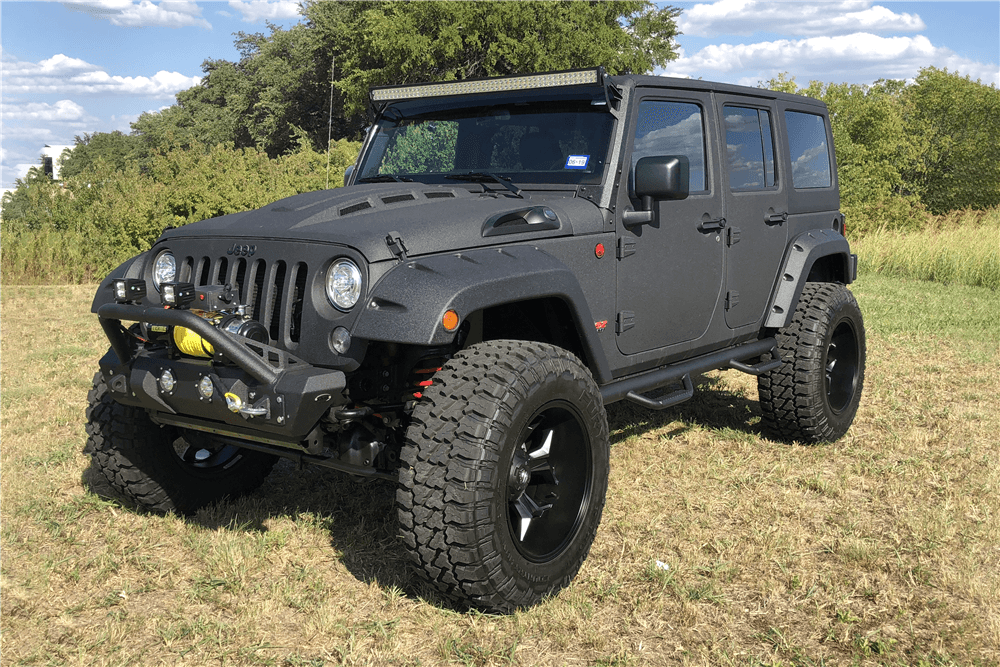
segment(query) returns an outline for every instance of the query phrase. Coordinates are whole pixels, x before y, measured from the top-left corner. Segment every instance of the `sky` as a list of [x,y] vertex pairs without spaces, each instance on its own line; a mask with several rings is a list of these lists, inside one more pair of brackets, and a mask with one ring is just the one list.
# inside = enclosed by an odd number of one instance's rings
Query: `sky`
[[[130,131],[130,125],[142,112],[159,110],[174,103],[176,93],[199,83],[205,59],[238,60],[234,33],[268,32],[267,22],[287,28],[300,20],[295,0],[231,0],[227,2],[196,2],[192,0],[94,0],[35,2],[3,0],[0,11],[0,188],[11,188],[38,161],[44,145],[72,145],[76,136],[95,132]],[[679,58],[655,73],[755,86],[786,71],[803,85],[812,80],[866,84],[881,78],[913,79],[924,66],[944,68],[1000,86],[1000,2],[877,2],[858,0],[798,3],[749,0],[719,0],[715,2],[669,2],[684,11],[679,19]]]

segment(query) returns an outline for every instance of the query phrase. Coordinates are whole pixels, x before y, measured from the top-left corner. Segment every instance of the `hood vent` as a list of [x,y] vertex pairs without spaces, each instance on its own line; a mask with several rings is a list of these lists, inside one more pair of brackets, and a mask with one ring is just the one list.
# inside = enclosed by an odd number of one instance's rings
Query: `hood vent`
[[339,210],[338,212],[340,216],[344,216],[368,209],[373,207],[369,201],[364,201],[346,207]]
[[381,198],[381,201],[385,204],[392,204],[405,201],[411,201],[416,198],[411,194],[405,194],[389,196]]
[[454,198],[455,194],[449,191],[432,191],[430,192],[425,192],[424,194],[427,199]]

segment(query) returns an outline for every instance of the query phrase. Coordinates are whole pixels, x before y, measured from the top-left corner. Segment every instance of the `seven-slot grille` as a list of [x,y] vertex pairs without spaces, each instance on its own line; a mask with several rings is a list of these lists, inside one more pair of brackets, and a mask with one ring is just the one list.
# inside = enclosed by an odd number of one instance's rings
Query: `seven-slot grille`
[[301,334],[303,303],[305,297],[308,273],[308,266],[303,262],[269,261],[262,258],[246,257],[194,257],[188,256],[180,262],[180,281],[191,282],[196,286],[215,285],[230,285],[239,295],[238,303],[247,306],[247,314],[267,328],[272,343],[287,348],[296,347]]

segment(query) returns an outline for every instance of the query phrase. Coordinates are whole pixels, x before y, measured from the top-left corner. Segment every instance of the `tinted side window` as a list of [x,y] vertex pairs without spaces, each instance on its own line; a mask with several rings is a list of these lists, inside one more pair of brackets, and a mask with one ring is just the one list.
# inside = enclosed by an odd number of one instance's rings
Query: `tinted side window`
[[726,133],[727,153],[731,190],[758,190],[775,186],[776,178],[774,164],[773,141],[769,112],[757,109],[731,106],[726,106],[724,110]]
[[785,116],[792,169],[792,181],[795,188],[823,188],[832,186],[830,155],[825,124],[822,116],[794,111],[785,111]]
[[639,106],[639,110],[632,157],[632,167],[641,157],[674,155],[687,157],[690,163],[690,192],[706,191],[705,164],[704,122],[701,107],[694,103],[661,101],[642,101]]

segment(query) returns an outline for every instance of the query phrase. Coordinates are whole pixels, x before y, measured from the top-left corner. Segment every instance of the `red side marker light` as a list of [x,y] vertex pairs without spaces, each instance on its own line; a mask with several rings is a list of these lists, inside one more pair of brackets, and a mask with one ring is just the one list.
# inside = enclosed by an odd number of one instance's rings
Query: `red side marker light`
[[605,247],[602,243],[598,243],[595,248],[595,256],[598,258],[602,258],[605,253]]

